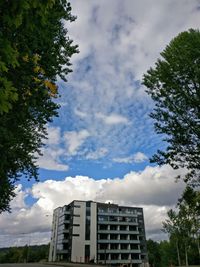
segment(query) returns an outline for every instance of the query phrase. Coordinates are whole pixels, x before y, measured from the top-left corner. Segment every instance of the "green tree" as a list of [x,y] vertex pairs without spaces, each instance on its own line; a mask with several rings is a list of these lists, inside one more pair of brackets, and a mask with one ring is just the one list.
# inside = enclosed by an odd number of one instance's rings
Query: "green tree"
[[168,217],[164,223],[163,221],[163,230],[167,233],[169,234],[170,240],[175,242],[176,250],[177,254],[177,258],[178,266],[181,266],[180,251],[180,240],[181,236],[180,221],[176,212],[171,209],[167,212]]
[[199,30],[189,29],[191,30],[183,32],[174,38],[161,54],[161,59],[158,59],[154,68],[150,68],[143,78],[143,83],[147,88],[147,92],[155,102],[155,107],[150,116],[155,120],[155,129],[158,134],[164,134],[164,139],[167,143],[167,147],[165,151],[158,150],[156,154],[152,157],[151,161],[156,162],[160,165],[165,164],[169,164],[175,169],[184,167],[188,170],[187,175],[183,178],[185,181],[194,185],[199,184],[200,180],[200,48],[200,34]]
[[200,217],[200,191],[195,191],[192,187],[187,186],[178,202],[177,207],[177,211],[171,210],[167,212],[168,217],[164,223],[163,221],[163,227],[165,232],[169,233],[170,242],[175,244],[176,246],[178,264],[181,265],[181,260],[187,266],[190,264],[194,264],[199,263],[198,258],[200,261],[199,248],[199,241]]
[[41,154],[42,141],[46,136],[46,126],[57,113],[58,105],[53,100],[59,96],[56,81],[58,77],[66,81],[66,75],[71,71],[70,66],[70,57],[77,52],[77,46],[72,44],[72,40],[67,36],[66,23],[74,21],[75,17],[71,15],[71,7],[67,0],[28,0],[10,1],[2,0],[0,3],[0,18],[1,22],[0,29],[0,212],[9,210],[9,202],[15,195],[14,191],[16,182],[23,173],[29,179],[33,178],[38,179],[38,167],[36,163],[36,153]]
[[161,256],[159,247],[159,243],[157,243],[157,242],[150,239],[148,240],[147,241],[147,247],[149,263],[151,267],[160,267],[161,265]]
[[161,262],[160,267],[166,267],[173,266],[177,266],[177,261],[176,248],[174,242],[171,241],[173,240],[168,241],[164,240],[166,241],[161,241],[159,245],[160,254],[161,258]]
[[188,230],[189,229],[190,230],[189,235],[196,245],[196,250],[198,251],[199,259],[200,260],[200,210],[200,192],[188,186],[187,186],[178,202],[179,212],[182,216],[184,219],[185,217],[183,225],[186,224]]

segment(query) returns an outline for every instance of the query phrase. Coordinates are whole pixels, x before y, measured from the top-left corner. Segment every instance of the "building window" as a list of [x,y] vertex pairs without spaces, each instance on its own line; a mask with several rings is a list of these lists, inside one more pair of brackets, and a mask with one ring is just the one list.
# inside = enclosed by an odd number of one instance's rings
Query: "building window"
[[89,262],[90,258],[90,245],[85,245],[85,261],[88,262]]
[[71,235],[76,237],[77,236],[81,236],[78,234],[73,234]]
[[79,205],[74,205],[74,208],[81,208],[81,206]]

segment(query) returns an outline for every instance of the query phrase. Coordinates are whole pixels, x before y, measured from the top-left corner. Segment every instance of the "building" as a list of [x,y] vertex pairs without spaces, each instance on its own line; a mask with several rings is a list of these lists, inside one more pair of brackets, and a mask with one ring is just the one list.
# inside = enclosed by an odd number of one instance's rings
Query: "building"
[[109,203],[108,204],[89,201],[79,201],[75,200],[68,205],[55,209],[53,215],[52,234],[49,255],[49,261],[59,261],[82,262],[80,263],[89,262],[111,265],[119,265],[124,264],[132,266],[147,266],[147,255],[144,220],[142,208],[121,206]]

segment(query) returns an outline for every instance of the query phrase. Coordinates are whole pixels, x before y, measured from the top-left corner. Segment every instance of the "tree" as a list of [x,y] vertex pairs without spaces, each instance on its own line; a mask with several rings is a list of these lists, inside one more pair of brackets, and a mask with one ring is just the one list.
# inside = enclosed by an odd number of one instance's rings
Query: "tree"
[[167,212],[168,218],[164,223],[163,221],[163,228],[164,232],[168,233],[171,241],[175,241],[176,250],[177,254],[177,258],[178,266],[181,266],[180,251],[180,236],[181,238],[180,222],[177,213],[171,209]]
[[156,162],[160,165],[165,164],[170,164],[174,169],[183,168],[187,168],[187,174],[183,179],[188,183],[194,185],[198,185],[200,181],[200,48],[200,34],[199,30],[189,29],[191,30],[183,32],[174,38],[161,54],[162,58],[157,60],[154,68],[150,68],[143,78],[143,83],[147,88],[147,92],[155,102],[155,107],[150,116],[155,120],[155,129],[158,134],[164,134],[164,139],[167,143],[167,147],[165,151],[158,150],[156,154],[152,157],[151,161]]
[[167,214],[169,216],[163,224],[164,231],[168,233],[170,238],[170,242],[174,243],[176,244],[177,256],[179,267],[181,264],[181,259],[184,255],[184,261],[186,265],[191,264],[195,264],[198,259],[200,260],[199,247],[200,235],[199,231],[200,227],[200,191],[195,191],[192,187],[187,186],[178,202],[177,207],[177,211],[170,209]]
[[147,249],[148,253],[149,263],[151,267],[160,267],[161,265],[161,258],[159,246],[159,243],[156,242],[150,239],[148,240],[147,241]]
[[58,77],[66,81],[66,76],[71,70],[70,58],[73,54],[78,52],[77,46],[72,44],[72,42],[67,35],[67,31],[65,27],[66,21],[71,22],[75,20],[75,17],[71,15],[71,7],[67,0],[28,0],[12,1],[2,0],[0,3],[0,17],[1,21],[0,30],[0,212],[8,210],[10,201],[15,195],[14,191],[16,182],[23,173],[29,180],[33,177],[38,180],[38,167],[36,163],[36,153],[41,154],[42,141],[46,136],[46,126],[57,113],[58,105],[53,100],[59,96],[56,81]]
[[190,235],[197,247],[198,251],[199,261],[200,259],[200,192],[188,186],[187,186],[184,191],[181,198],[180,198],[178,202],[178,206],[180,211],[184,216],[182,217],[186,217],[187,223],[187,229],[189,225],[190,227]]

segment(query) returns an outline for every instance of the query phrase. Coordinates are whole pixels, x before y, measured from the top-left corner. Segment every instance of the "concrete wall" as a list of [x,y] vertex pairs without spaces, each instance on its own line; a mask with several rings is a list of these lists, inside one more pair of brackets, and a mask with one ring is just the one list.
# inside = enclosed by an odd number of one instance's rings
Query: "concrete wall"
[[74,208],[74,215],[80,215],[80,217],[73,216],[73,225],[75,224],[79,224],[81,226],[73,226],[73,233],[78,235],[80,236],[72,236],[72,244],[71,261],[74,262],[85,262],[85,245],[90,245],[90,259],[88,260],[94,260],[95,263],[97,259],[97,224],[96,217],[97,219],[97,204],[92,202],[91,201],[91,206],[90,213],[91,211],[90,219],[91,217],[90,226],[90,240],[85,240],[86,224],[86,202],[76,201],[74,203],[75,206],[80,206],[79,208],[77,207]]
[[[71,257],[71,261],[74,262],[81,262],[83,263],[85,259],[85,230],[86,210],[86,203],[84,202],[75,201],[74,204],[75,205],[80,206],[79,208],[77,207],[74,208],[74,215],[77,215],[81,217],[79,217],[73,216],[73,224],[79,224],[79,226],[73,226],[72,245]],[[80,235],[78,236],[73,236],[75,234]]]
[[57,255],[56,253],[57,247],[58,227],[59,216],[60,210],[62,208],[58,207],[60,208],[55,209],[53,214],[52,229],[51,239],[49,253],[49,259],[47,260],[52,261],[56,261],[57,259]]
[[97,260],[97,203],[91,202],[91,216],[90,233],[90,260],[94,260],[95,264]]

